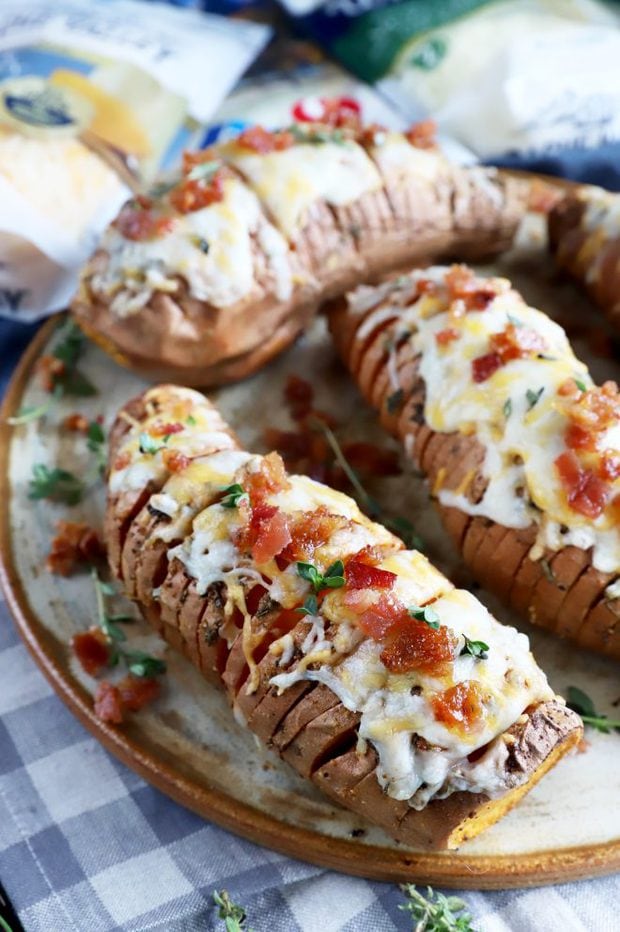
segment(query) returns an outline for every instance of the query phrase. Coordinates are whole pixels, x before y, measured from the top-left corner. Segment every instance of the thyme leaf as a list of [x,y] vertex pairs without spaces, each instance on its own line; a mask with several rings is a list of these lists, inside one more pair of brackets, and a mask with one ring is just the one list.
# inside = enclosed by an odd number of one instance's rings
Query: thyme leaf
[[57,467],[50,468],[44,464],[38,463],[33,466],[29,487],[28,497],[32,500],[39,500],[43,499],[72,506],[76,505],[82,500],[85,489],[83,481],[69,471]]
[[222,507],[230,509],[238,507],[243,502],[249,502],[249,494],[239,483],[235,483],[223,488],[224,496],[219,503]]
[[431,629],[438,630],[440,627],[440,618],[436,611],[430,606],[423,607],[417,606],[410,606],[408,610],[409,615],[417,620],[425,622]]
[[464,645],[459,655],[470,655],[476,659],[486,659],[488,655],[489,645],[482,641],[471,640],[464,634]]
[[527,411],[532,409],[538,402],[544,392],[544,386],[535,391],[531,389],[527,389],[526,394],[526,398],[528,405]]
[[409,901],[399,907],[402,911],[410,913],[414,923],[414,932],[475,932],[471,916],[467,911],[467,905],[460,897],[451,896],[447,897],[441,893],[433,891],[432,887],[428,886],[426,896],[421,893],[414,884],[401,885],[401,889]]
[[620,721],[609,720],[606,715],[598,712],[595,707],[593,701],[588,694],[579,688],[574,686],[569,686],[567,692],[567,706],[581,716],[583,723],[602,733],[607,734],[614,730],[620,730]]
[[212,895],[215,905],[219,907],[218,917],[224,921],[226,932],[252,932],[245,924],[247,918],[245,909],[241,906],[233,903],[227,891],[222,889],[221,891],[214,891]]

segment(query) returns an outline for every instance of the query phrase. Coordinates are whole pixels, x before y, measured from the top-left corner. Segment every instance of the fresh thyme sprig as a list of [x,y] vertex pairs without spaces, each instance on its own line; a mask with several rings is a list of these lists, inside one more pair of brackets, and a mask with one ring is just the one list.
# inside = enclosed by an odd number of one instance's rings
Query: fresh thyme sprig
[[28,498],[32,500],[39,500],[43,499],[72,506],[78,504],[84,496],[85,486],[81,479],[68,471],[57,467],[50,468],[44,464],[38,463],[33,466],[32,475],[29,484]]
[[107,609],[106,598],[116,596],[116,590],[111,584],[101,579],[96,568],[91,566],[91,574],[95,589],[98,625],[106,636],[110,650],[109,661],[109,666],[115,666],[121,661],[125,663],[129,672],[138,677],[149,678],[166,672],[166,666],[165,662],[142,651],[129,650],[119,646],[128,639],[120,624],[131,623],[135,620],[133,616],[125,613],[117,614],[110,614]]
[[604,734],[608,734],[615,730],[620,730],[620,721],[616,720],[611,720],[604,714],[597,712],[592,699],[583,691],[579,688],[574,686],[569,686],[567,692],[567,706],[579,714],[585,724]]
[[467,911],[467,904],[458,897],[452,896],[447,897],[428,886],[426,898],[413,884],[401,885],[401,889],[409,901],[399,907],[402,911],[410,913],[414,922],[413,932],[476,932],[472,924],[472,917]]
[[430,606],[423,607],[419,606],[409,606],[408,611],[409,615],[415,619],[426,623],[430,627],[435,630],[440,629],[440,618],[436,611]]
[[357,474],[348,462],[334,433],[326,423],[318,418],[312,418],[309,423],[312,429],[319,430],[323,433],[333,453],[336,460],[345,474],[354,490],[361,506],[371,518],[381,520],[384,526],[400,537],[408,548],[420,550],[424,549],[423,541],[415,531],[413,524],[407,519],[401,516],[392,516],[386,513],[382,507],[366,490],[361,483]]
[[61,339],[53,348],[50,355],[60,363],[59,371],[51,374],[51,388],[49,396],[44,402],[36,406],[28,406],[22,409],[14,416],[6,420],[12,426],[17,426],[36,421],[48,413],[57,402],[64,396],[90,397],[96,394],[97,390],[87,377],[79,370],[77,365],[85,344],[85,338],[82,332],[74,322],[70,320],[64,324]]
[[94,454],[97,472],[102,475],[105,471],[107,462],[106,436],[103,428],[99,421],[94,420],[89,423],[86,434],[88,450]]
[[342,560],[337,560],[329,566],[323,574],[312,564],[304,562],[297,562],[297,571],[299,576],[312,584],[315,594],[326,588],[339,588],[345,585],[344,572],[344,565]]
[[489,645],[482,641],[471,640],[464,634],[464,645],[460,653],[461,656],[469,654],[476,659],[487,659],[489,649],[490,651]]
[[212,897],[215,905],[219,907],[218,915],[220,919],[224,920],[226,932],[252,932],[246,925],[246,910],[241,906],[232,902],[227,890],[213,891]]

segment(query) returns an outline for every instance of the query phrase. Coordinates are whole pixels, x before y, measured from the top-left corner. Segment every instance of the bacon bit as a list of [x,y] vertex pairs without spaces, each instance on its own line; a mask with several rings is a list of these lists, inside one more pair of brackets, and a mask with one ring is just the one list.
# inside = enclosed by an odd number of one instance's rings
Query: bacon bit
[[425,294],[436,294],[438,290],[438,284],[431,279],[419,279],[416,284],[417,293],[418,295]]
[[97,532],[85,523],[59,521],[56,525],[57,533],[51,543],[51,548],[46,560],[46,568],[51,572],[58,575],[69,576],[77,563],[93,563],[105,557],[105,550]]
[[463,301],[466,311],[482,311],[492,302],[497,295],[496,290],[490,282],[477,278],[472,270],[464,265],[453,265],[445,276],[445,282],[450,296],[453,301]]
[[407,614],[406,618],[402,618],[392,629],[386,646],[381,653],[380,658],[382,662],[390,672],[399,674],[411,672],[415,670],[438,673],[456,657],[458,640],[451,630],[445,626],[434,629],[424,622],[412,618]]
[[79,633],[73,636],[71,642],[72,649],[77,659],[85,672],[91,676],[95,676],[108,665],[110,656],[109,647],[106,636],[101,629],[93,627],[87,631]]
[[199,165],[211,162],[217,159],[217,154],[213,148],[210,147],[200,151],[184,151],[182,157],[182,174],[186,176],[196,167]]
[[363,632],[376,641],[382,641],[401,621],[405,621],[409,617],[404,606],[392,596],[383,592],[375,603],[363,612],[356,621]]
[[298,420],[307,417],[312,408],[314,400],[314,390],[311,384],[306,380],[294,374],[290,374],[287,379],[284,391],[284,397],[292,418]]
[[404,134],[408,141],[417,148],[426,149],[431,149],[436,148],[437,144],[436,140],[437,126],[436,122],[430,118],[413,124]]
[[66,370],[65,363],[60,359],[51,355],[43,355],[38,360],[36,364],[35,369],[40,378],[40,382],[43,389],[47,392],[53,392],[56,383],[56,379],[64,374]]
[[354,590],[370,588],[375,589],[392,589],[397,578],[396,574],[355,560],[347,562],[345,573],[346,584],[348,588]]
[[119,693],[123,710],[131,712],[136,712],[159,697],[161,690],[161,685],[159,681],[153,678],[136,677],[129,675],[119,682],[116,687]]
[[151,209],[153,203],[147,198],[138,196],[124,206],[112,225],[126,239],[133,241],[146,241],[156,239],[169,232],[174,228],[174,219],[169,216],[154,213]]
[[502,360],[498,353],[492,352],[476,358],[472,362],[472,375],[474,382],[479,383],[485,381],[493,375],[502,365]]
[[566,445],[569,449],[576,450],[589,450],[591,451],[596,449],[596,437],[594,433],[585,429],[578,424],[574,423],[570,423],[566,429],[564,437]]
[[596,475],[589,469],[584,469],[575,455],[572,451],[567,451],[555,459],[554,463],[566,492],[569,505],[573,510],[591,519],[597,518],[604,510],[608,500],[610,492],[609,487]]
[[180,213],[185,214],[191,213],[222,201],[224,197],[224,181],[227,173],[222,169],[218,169],[210,179],[185,179],[171,191],[169,197],[172,207]]
[[335,532],[351,524],[345,516],[331,514],[325,504],[312,511],[301,513],[289,525],[292,540],[282,553],[282,557],[289,562],[311,560],[316,549],[328,541]]
[[599,467],[599,476],[604,480],[609,481],[613,481],[620,476],[620,455],[607,451],[601,456],[601,461]]
[[185,428],[183,424],[179,422],[173,422],[169,423],[156,423],[150,426],[148,430],[149,435],[156,437],[165,436],[175,434],[183,431]]
[[272,132],[259,125],[257,125],[244,130],[235,141],[238,146],[245,148],[260,154],[267,154],[276,151],[283,151],[293,146],[295,142],[294,136],[289,131],[282,131]]
[[435,336],[436,343],[441,347],[445,347],[460,337],[460,333],[454,328],[446,328],[436,333]]
[[470,729],[473,724],[481,718],[484,708],[480,686],[474,681],[464,681],[434,696],[431,702],[436,719],[446,725],[450,730],[457,729],[465,733]]
[[82,414],[78,413],[75,413],[68,415],[63,419],[62,426],[67,431],[86,434],[88,430],[90,421]]
[[[251,551],[253,560],[259,565],[267,562],[282,552],[291,541],[291,536],[288,526],[286,514],[275,508],[274,513],[269,517],[262,520],[259,525],[256,541]],[[258,509],[270,509],[271,506],[259,505]]]
[[131,460],[131,456],[128,451],[124,451],[117,456],[114,460],[113,465],[113,470],[121,470],[126,468],[130,464]]
[[178,450],[166,449],[162,451],[162,460],[163,464],[168,471],[172,473],[179,473],[184,471],[191,463],[191,458],[187,456]]
[[607,381],[601,387],[593,388],[581,394],[578,400],[571,407],[568,413],[572,420],[584,428],[598,432],[603,431],[617,423],[620,418],[620,397],[617,384],[612,381]]
[[562,397],[579,398],[582,393],[574,378],[569,378],[562,383],[558,388],[557,393]]
[[387,128],[383,125],[378,123],[373,123],[359,128],[357,136],[357,141],[362,145],[366,147],[371,147],[377,145],[377,137],[380,137],[388,132]]
[[546,342],[542,336],[530,328],[509,323],[503,331],[492,335],[490,339],[490,348],[499,355],[503,364],[515,359],[526,358],[544,352],[547,348]]
[[396,451],[382,448],[374,444],[363,442],[342,443],[342,450],[346,459],[353,470],[364,475],[375,476],[391,476],[400,474],[399,458]]
[[277,493],[288,489],[290,485],[282,457],[276,452],[271,452],[262,459],[260,467],[257,471],[247,471],[242,483],[245,489],[250,494],[250,499],[253,504],[257,503],[268,495]]
[[97,717],[104,722],[114,724],[121,724],[124,720],[122,699],[118,688],[105,680],[98,684],[94,702],[94,710]]

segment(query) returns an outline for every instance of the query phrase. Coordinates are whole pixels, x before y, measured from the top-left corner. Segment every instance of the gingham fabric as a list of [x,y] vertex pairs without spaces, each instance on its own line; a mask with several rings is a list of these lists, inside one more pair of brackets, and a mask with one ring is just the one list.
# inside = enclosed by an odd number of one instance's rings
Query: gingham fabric
[[[114,759],[84,729],[52,691],[21,642],[0,595],[0,878],[27,932],[201,932],[224,929],[211,900],[213,890],[224,888],[247,908],[252,932],[388,932],[412,930],[411,919],[398,908],[405,901],[397,886],[350,878],[275,854],[225,832],[172,802]],[[617,877],[550,888],[492,893],[462,893],[481,932],[617,932],[620,881]],[[24,334],[0,321],[0,391]]]

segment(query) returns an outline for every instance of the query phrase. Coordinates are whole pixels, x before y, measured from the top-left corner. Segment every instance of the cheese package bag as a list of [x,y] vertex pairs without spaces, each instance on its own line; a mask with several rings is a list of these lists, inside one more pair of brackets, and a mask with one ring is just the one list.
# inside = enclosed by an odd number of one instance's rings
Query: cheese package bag
[[53,4],[39,0],[4,0],[0,6],[0,315],[26,322],[64,308],[74,293],[77,271],[95,247],[100,232],[116,214],[131,190],[148,184],[159,169],[175,165],[183,149],[198,143],[204,124],[269,37],[270,30],[263,25],[211,16],[197,11],[125,0],[91,3],[86,0],[60,0]]

